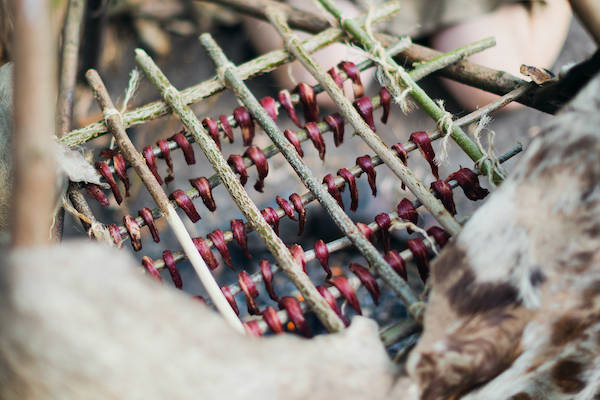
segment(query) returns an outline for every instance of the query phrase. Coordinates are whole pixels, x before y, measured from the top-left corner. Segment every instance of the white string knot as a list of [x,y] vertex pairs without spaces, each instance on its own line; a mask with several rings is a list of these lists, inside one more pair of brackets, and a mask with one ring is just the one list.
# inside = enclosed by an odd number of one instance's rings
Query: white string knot
[[111,118],[109,117],[116,116],[114,115],[120,116],[121,114],[116,108],[112,107],[108,108],[105,108],[103,111],[103,115],[105,120]]
[[[491,118],[487,115],[483,115],[473,130],[472,134],[476,142],[477,146],[483,155],[480,159],[475,162],[476,167],[481,170],[484,164],[489,161],[489,166],[487,174],[490,185],[496,186],[493,179],[494,171],[500,178],[505,179],[505,172],[501,165],[499,160],[495,153],[494,143],[495,135],[495,131],[485,128],[491,122]],[[488,146],[487,151],[483,145],[481,139],[484,130],[486,130],[488,134]]]
[[128,85],[126,89],[120,112],[123,113],[126,111],[128,104],[134,96],[138,88],[141,75],[137,67],[130,72],[129,78]]
[[444,105],[444,101],[438,98],[435,102],[441,110],[443,114],[437,121],[438,126],[442,134],[441,147],[440,154],[436,158],[436,164],[439,165],[445,161],[448,156],[448,152],[447,148],[449,139],[454,127],[452,116],[450,112],[446,111]]

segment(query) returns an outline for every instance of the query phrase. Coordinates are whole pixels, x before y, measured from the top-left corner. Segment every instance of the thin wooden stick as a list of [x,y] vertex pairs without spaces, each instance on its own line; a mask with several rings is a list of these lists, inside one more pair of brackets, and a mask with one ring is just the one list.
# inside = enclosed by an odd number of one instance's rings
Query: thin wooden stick
[[395,272],[387,263],[383,257],[377,250],[365,237],[315,176],[302,160],[277,126],[244,83],[238,74],[235,67],[227,58],[220,48],[209,34],[203,34],[199,37],[201,43],[215,63],[217,67],[218,74],[227,85],[232,88],[236,95],[249,110],[290,164],[305,185],[315,196],[341,230],[353,243],[370,264],[392,288],[396,292],[412,314],[419,321],[423,311],[419,301],[410,288]]
[[[289,53],[284,50],[276,50],[258,57],[239,66],[241,76],[245,79],[268,72],[285,63],[291,61]],[[124,113],[123,120],[126,128],[168,114],[170,110],[169,106],[163,101],[156,101]],[[181,91],[183,100],[186,105],[196,103],[221,91],[225,88],[216,76],[210,79],[197,84]],[[72,147],[82,144],[107,132],[104,122],[100,121],[72,131],[60,139],[65,145]],[[304,44],[307,51],[313,52],[345,37],[343,32],[338,26],[326,30],[308,39]],[[381,5],[373,14],[373,23],[400,11],[397,2],[389,2]]]
[[57,102],[56,117],[56,135],[60,138],[71,129],[73,106],[74,96],[74,92],[76,81],[81,30],[81,24],[85,8],[85,0],[69,0],[62,36],[62,49]]
[[186,105],[181,94],[175,89],[149,56],[142,49],[136,49],[136,61],[160,92],[164,100],[177,115],[192,134],[206,156],[214,170],[218,173],[224,185],[252,227],[263,240],[279,264],[302,294],[324,326],[331,332],[336,332],[344,329],[344,324],[319,293],[310,279],[304,272],[281,239],[276,235],[272,228],[265,220],[255,204],[249,197],[213,140],[205,130],[190,108]]
[[114,137],[125,158],[131,163],[155,201],[165,215],[167,222],[174,232],[178,240],[217,309],[231,326],[242,334],[245,332],[243,325],[230,306],[204,261],[199,254],[182,221],[169,201],[167,196],[152,174],[140,154],[135,148],[128,136],[123,125],[121,115],[115,107],[98,73],[94,70],[87,70],[86,77],[103,112],[105,124]]
[[16,40],[14,75],[14,136],[13,143],[14,181],[11,214],[11,242],[13,247],[19,247],[39,245],[49,242],[51,222],[56,203],[56,169],[53,149],[55,144],[52,135],[54,131],[54,114],[56,98],[56,70],[53,37],[50,22],[48,1],[41,1],[33,5],[28,2],[15,2],[15,42]]
[[283,39],[286,47],[323,87],[338,107],[340,113],[353,127],[357,133],[393,172],[425,206],[447,231],[452,235],[456,235],[461,229],[460,225],[444,207],[442,203],[417,179],[409,168],[405,166],[393,151],[373,132],[347,98],[344,93],[337,85],[331,76],[319,65],[317,61],[304,50],[299,40],[286,23],[285,16],[279,8],[272,7],[267,10],[267,16]]
[[[62,36],[61,62],[59,68],[59,81],[56,112],[56,136],[60,138],[71,129],[74,97],[78,64],[82,20],[85,8],[85,0],[69,0]],[[68,196],[76,210],[89,220],[96,221],[87,201],[76,185],[69,184],[68,190]],[[57,213],[53,234],[57,240],[62,238],[64,219],[64,211],[61,206]],[[81,219],[84,228],[88,224]]]

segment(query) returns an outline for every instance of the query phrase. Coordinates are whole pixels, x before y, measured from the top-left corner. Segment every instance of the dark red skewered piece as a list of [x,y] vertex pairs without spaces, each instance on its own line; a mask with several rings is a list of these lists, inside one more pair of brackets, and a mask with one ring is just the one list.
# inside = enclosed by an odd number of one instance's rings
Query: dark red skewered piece
[[97,201],[103,206],[107,206],[109,205],[109,201],[107,197],[98,185],[89,183],[86,183],[85,186],[86,191],[89,196],[93,198]]
[[386,252],[390,249],[390,235],[389,230],[391,226],[391,220],[389,214],[385,213],[381,213],[375,216],[375,221],[379,227],[379,237],[383,247]]
[[440,227],[438,226],[432,226],[426,231],[429,236],[433,237],[433,238],[441,250],[447,243],[450,237],[450,235],[446,233],[447,232]]
[[164,159],[167,165],[167,177],[165,178],[165,182],[171,182],[174,178],[174,165],[170,155],[170,151],[168,143],[166,139],[162,139],[157,141],[157,145],[161,152],[160,156]]
[[427,249],[422,239],[418,238],[416,239],[412,239],[407,242],[407,246],[412,253],[416,264],[418,269],[419,275],[422,281],[425,283],[429,275],[429,261],[427,253]]
[[319,109],[314,89],[313,87],[301,81],[296,87],[294,91],[299,93],[301,102],[302,102],[303,106],[305,121],[308,122],[314,122],[318,121]]
[[207,117],[202,120],[202,124],[209,133],[217,146],[219,150],[221,150],[221,146],[219,136],[219,130],[217,122],[213,119],[209,117]]
[[135,219],[129,215],[123,216],[123,222],[126,229],[130,237],[133,249],[137,251],[141,250],[142,246],[141,239],[141,231],[139,226]]
[[[397,206],[397,210],[398,216],[402,219],[410,222],[416,225],[418,221],[418,214],[412,202],[406,198],[403,198]],[[413,230],[407,227],[407,231],[409,234],[413,232]]]
[[297,126],[301,128],[302,125],[298,117],[292,102],[291,95],[288,90],[284,89],[278,93],[278,99],[281,105],[286,111],[290,118],[294,123]]
[[[408,156],[407,152],[401,142],[394,144],[392,147],[396,152],[398,156],[404,165],[407,166],[407,160]],[[403,181],[401,185],[402,190],[405,190],[405,185]]]
[[263,151],[257,146],[252,145],[246,150],[245,155],[251,159],[254,163],[256,167],[258,175],[258,178],[254,186],[255,190],[259,192],[263,192],[264,184],[264,180],[268,174],[269,170],[269,166],[265,155]]
[[316,122],[307,122],[304,128],[309,136],[310,139],[315,147],[318,151],[320,160],[324,160],[325,152],[326,152],[325,143],[321,132]]
[[220,288],[226,299],[232,308],[235,313],[239,316],[239,309],[236,302],[234,297],[230,290],[227,286],[223,286]]
[[221,254],[222,258],[226,265],[235,270],[231,258],[229,251],[226,244],[224,235],[221,229],[216,229],[207,236],[212,242],[214,246],[219,252]]
[[142,264],[149,275],[155,279],[160,282],[162,282],[162,278],[160,274],[154,265],[152,260],[151,258],[147,256],[143,256],[142,259]]
[[290,247],[290,252],[293,257],[301,266],[305,274],[306,272],[306,258],[304,250],[300,245],[296,244],[295,244]]
[[299,227],[298,234],[299,235],[303,234],[306,217],[306,212],[302,201],[301,196],[296,193],[292,193],[289,197],[289,199],[294,207],[294,208],[298,214]]
[[190,143],[185,135],[186,132],[184,128],[181,131],[175,134],[172,138],[178,145],[182,149],[186,163],[189,165],[195,164],[195,157],[193,149]]
[[381,118],[381,122],[385,124],[386,124],[389,116],[390,110],[391,100],[391,96],[389,92],[386,88],[381,88],[379,92],[380,100],[381,105],[383,110]]
[[275,101],[272,97],[268,96],[267,96],[260,99],[260,103],[265,110],[273,120],[276,124],[277,120],[277,109]]
[[114,224],[109,224],[111,225],[107,225],[107,228],[111,237],[112,238],[114,243],[117,248],[121,248],[122,246],[122,239],[118,226]]
[[329,193],[336,201],[340,207],[344,210],[344,206],[342,198],[339,190],[335,182],[335,178],[330,174],[327,174],[323,179],[323,183],[327,185],[327,188]]
[[353,85],[354,98],[358,98],[364,96],[364,87],[361,81],[360,75],[360,71],[356,65],[352,62],[346,61],[341,61],[338,65],[347,75],[352,81]]
[[182,190],[178,189],[170,194],[169,198],[175,201],[179,207],[183,210],[190,220],[194,223],[201,219],[201,218],[192,202],[191,198]]
[[365,122],[369,125],[370,129],[374,132],[376,131],[376,127],[374,122],[373,111],[373,106],[370,98],[365,96],[355,100],[353,104],[355,108],[361,116]]
[[212,192],[209,181],[206,177],[200,177],[198,178],[190,179],[190,183],[198,192],[203,202],[209,211],[214,212],[216,209],[216,204],[213,197]]
[[279,301],[279,297],[275,293],[273,285],[273,274],[270,263],[265,259],[260,259],[259,265],[264,284],[268,294],[271,299],[277,302]]
[[343,143],[344,135],[344,121],[340,114],[334,113],[324,117],[324,120],[328,125],[333,132],[334,144],[337,147]]
[[300,142],[297,137],[296,133],[293,131],[289,129],[285,129],[284,131],[284,135],[287,139],[294,147],[297,153],[300,157],[303,157],[304,155]]
[[231,154],[228,159],[228,163],[233,169],[236,172],[240,175],[240,183],[244,186],[247,182],[248,178],[248,174],[244,164],[244,161],[242,156],[234,154]]
[[265,209],[261,210],[261,213],[263,217],[266,221],[273,229],[276,235],[279,235],[279,217],[276,211],[271,207],[266,207]]
[[333,79],[337,86],[341,89],[343,89],[343,81],[340,75],[339,76],[339,71],[337,67],[334,66],[327,71],[329,74]]
[[235,109],[233,113],[234,118],[238,124],[240,128],[242,133],[242,137],[244,146],[248,146],[252,144],[253,139],[255,131],[254,130],[254,124],[250,113],[246,107],[240,106]]
[[329,251],[326,244],[323,240],[320,239],[315,243],[314,248],[315,256],[323,268],[326,273],[326,280],[330,279],[332,276],[332,272],[329,266]]
[[220,125],[221,123],[221,128],[230,143],[234,143],[234,138],[232,129],[229,123],[227,116],[223,114],[222,113],[219,117]]
[[362,311],[354,290],[345,276],[342,275],[334,277],[328,281],[330,283],[337,288],[347,301],[350,306],[355,310],[357,314],[362,315]]
[[152,211],[148,208],[143,208],[139,210],[138,215],[143,219],[145,223],[148,227],[153,239],[156,243],[160,242],[160,238],[158,232],[154,223],[154,218],[152,214]]
[[289,218],[293,220],[297,220],[296,219],[293,206],[284,198],[278,195],[276,197],[276,201],[277,203],[282,209]]
[[358,228],[365,237],[371,242],[372,242],[374,233],[372,229],[366,224],[359,222],[356,223],[356,224]]
[[276,310],[272,306],[267,306],[261,313],[268,327],[276,334],[280,334],[284,332],[283,326],[279,317]]
[[163,250],[162,257],[166,267],[168,268],[170,275],[175,287],[182,290],[182,280],[179,272],[176,266],[172,253],[168,250]]
[[406,267],[404,259],[400,256],[398,252],[394,250],[391,250],[386,253],[384,257],[386,261],[394,270],[394,271],[406,281],[408,279]]
[[439,180],[431,183],[431,189],[433,190],[434,194],[442,203],[447,210],[452,216],[456,214],[455,202],[454,204],[452,189],[448,183],[441,180]]
[[346,327],[349,326],[349,321],[343,316],[335,298],[328,289],[319,285],[315,287],[326,301],[332,310],[338,315],[345,325]]
[[367,155],[356,158],[356,164],[367,174],[368,180],[373,196],[377,196],[376,179],[376,172],[373,165],[371,157]]
[[435,161],[435,153],[431,144],[429,136],[425,131],[421,131],[411,133],[409,140],[413,142],[417,147],[420,151],[423,156],[429,164],[431,168],[432,173],[438,181],[439,177],[438,167]]
[[310,337],[312,334],[310,329],[305,318],[300,305],[297,299],[293,297],[289,296],[284,296],[279,301],[279,309],[285,309],[288,315],[288,317],[293,323],[297,330],[301,333],[306,337]]
[[192,238],[193,243],[204,261],[211,270],[217,269],[218,264],[211,250],[211,249],[203,238],[198,237],[196,238]]
[[120,180],[122,181],[125,188],[125,196],[128,197],[130,196],[129,188],[130,190],[130,183],[129,179],[127,175],[127,169],[125,159],[121,153],[116,153],[113,157],[113,165],[115,172]]
[[379,299],[381,295],[380,289],[378,284],[376,280],[369,270],[363,266],[357,263],[351,263],[349,268],[358,278],[370,294],[372,298],[375,305],[378,305]]
[[451,174],[447,177],[445,181],[448,182],[454,179],[463,190],[464,193],[467,198],[473,201],[481,200],[486,197],[490,192],[486,189],[481,187],[477,175],[473,171],[467,168],[462,168],[457,171]]
[[245,271],[241,271],[238,275],[238,282],[242,290],[245,294],[248,312],[253,315],[259,314],[260,312],[254,300],[259,294],[254,282],[249,274]]
[[[350,209],[352,211],[356,211],[358,207],[358,193],[355,176],[346,168],[342,168],[338,170],[337,175],[341,176],[346,182],[348,186],[350,193],[351,200]],[[343,186],[341,190],[343,192]]]
[[248,250],[247,241],[247,235],[245,225],[241,219],[232,219],[230,222],[231,230],[234,238],[249,260],[251,256]]
[[111,172],[109,167],[106,162],[97,162],[95,165],[101,175],[102,175],[109,185],[112,191],[116,201],[120,205],[123,200],[120,191],[116,182]]

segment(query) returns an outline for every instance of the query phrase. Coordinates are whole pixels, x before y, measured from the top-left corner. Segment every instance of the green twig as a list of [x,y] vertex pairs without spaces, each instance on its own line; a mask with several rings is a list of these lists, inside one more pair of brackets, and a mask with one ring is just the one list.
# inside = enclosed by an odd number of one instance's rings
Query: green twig
[[281,239],[276,235],[272,228],[265,220],[256,205],[249,197],[213,140],[205,130],[190,108],[185,103],[183,97],[171,84],[149,56],[142,49],[136,49],[136,61],[160,92],[165,102],[177,115],[192,134],[206,156],[211,165],[252,227],[263,240],[279,264],[299,290],[326,328],[330,331],[335,332],[343,329],[344,325],[340,318],[334,313],[325,300],[319,293],[310,279],[304,272]]
[[370,264],[396,292],[418,320],[420,320],[422,308],[418,307],[418,300],[410,288],[388,264],[377,250],[362,234],[354,223],[344,212],[337,203],[298,155],[293,146],[289,143],[273,120],[267,114],[258,101],[246,86],[233,65],[209,34],[200,35],[200,41],[216,64],[218,73],[226,84],[234,91],[236,95],[249,110],[290,164],[307,188],[312,192],[342,231],[353,243]]

